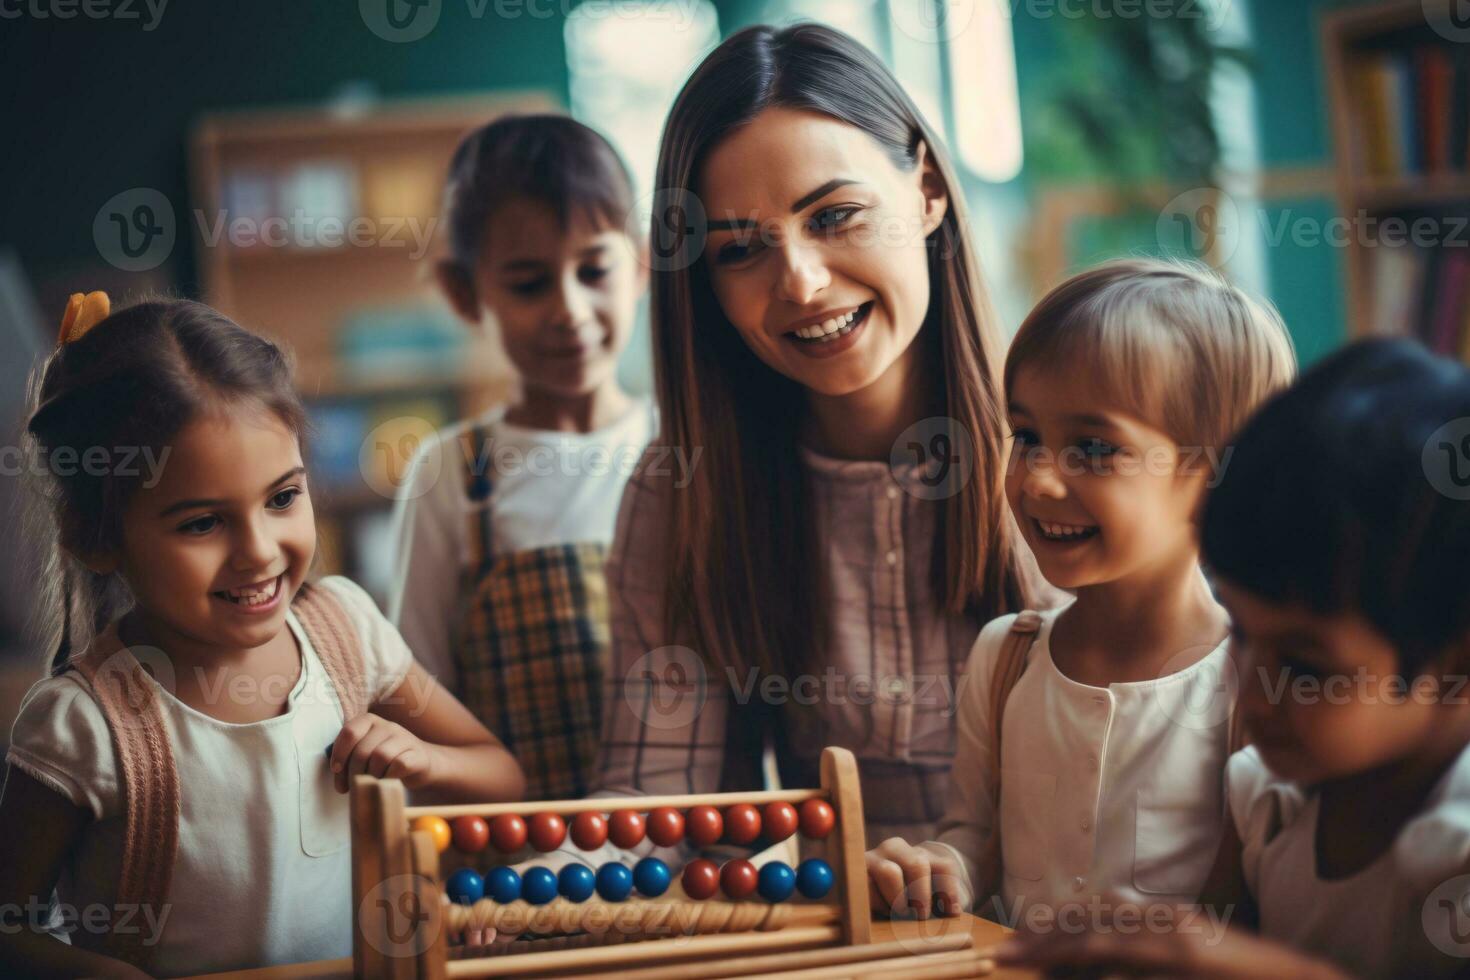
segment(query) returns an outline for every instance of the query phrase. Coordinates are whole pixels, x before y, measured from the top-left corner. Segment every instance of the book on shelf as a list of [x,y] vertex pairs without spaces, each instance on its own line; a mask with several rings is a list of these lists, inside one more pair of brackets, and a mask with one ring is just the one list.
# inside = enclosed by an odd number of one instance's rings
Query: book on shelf
[[1361,54],[1348,67],[1356,152],[1362,171],[1380,178],[1470,171],[1470,65],[1470,53],[1448,44],[1428,44]]
[[1371,294],[1371,330],[1376,335],[1416,337],[1437,353],[1458,357],[1470,363],[1470,247],[1448,245],[1432,248],[1407,244],[1400,246],[1380,245],[1374,248],[1370,260]]

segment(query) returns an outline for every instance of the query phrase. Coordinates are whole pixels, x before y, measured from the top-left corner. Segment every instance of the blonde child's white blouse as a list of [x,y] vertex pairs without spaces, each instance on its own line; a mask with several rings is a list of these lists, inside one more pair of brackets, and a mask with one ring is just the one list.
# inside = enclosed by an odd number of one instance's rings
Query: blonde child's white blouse
[[1232,755],[1227,770],[1230,811],[1243,845],[1242,870],[1259,910],[1260,934],[1334,962],[1355,976],[1432,978],[1456,975],[1470,956],[1470,748],[1465,749],[1427,798],[1423,811],[1402,829],[1391,847],[1369,866],[1346,878],[1325,881],[1317,874],[1315,844],[1320,798],[1272,774],[1253,747]]
[[[958,741],[948,806],[937,839],[958,858],[980,913],[1005,922],[1045,926],[1052,916],[1082,916],[1099,897],[1111,904],[1130,902],[1145,905],[1194,901],[1211,867],[1223,825],[1223,775],[1226,758],[1229,702],[1221,682],[1230,656],[1224,642],[1189,667],[1155,680],[1092,687],[1066,678],[1053,663],[1049,640],[1059,610],[1045,611],[1024,671],[1009,697],[1003,717],[1000,816],[1003,873],[1001,883],[979,881],[977,868],[997,821],[989,794],[992,766],[989,690],[996,659],[1015,616],[1005,616],[986,625],[977,640],[968,664],[958,708]],[[1003,901],[998,910],[985,896],[997,893]]]
[[[341,957],[351,953],[351,892],[348,797],[335,791],[325,753],[345,722],[335,690],[293,612],[286,617],[302,651],[302,669],[281,716],[246,724],[223,723],[184,704],[161,686],[163,711],[179,774],[181,812],[177,854],[166,912],[135,924],[160,941],[149,972],[169,976]],[[74,911],[72,922],[90,906],[113,907],[120,869],[124,816],[114,750],[106,723],[89,685],[75,670],[36,683],[27,695],[14,726],[7,759],[93,816],[61,872],[56,899]],[[407,646],[364,591],[345,578],[331,577],[319,584],[342,600],[360,631],[368,690],[376,701],[398,687],[413,661]],[[77,928],[69,934],[72,944],[100,950],[105,937]],[[233,696],[256,696],[239,688]]]
[[[657,410],[651,399],[637,398],[624,416],[607,427],[582,434],[525,428],[504,421],[505,406],[440,430],[419,452],[400,491],[394,512],[395,568],[388,603],[388,616],[399,628],[417,658],[448,690],[457,691],[457,672],[452,651],[457,617],[461,614],[460,592],[470,553],[468,539],[472,506],[488,506],[491,512],[492,546],[496,555],[569,543],[611,544],[623,489],[642,453],[657,431]],[[468,461],[483,468],[493,487],[487,505],[472,505],[466,489]],[[488,427],[490,443],[477,460],[466,461],[460,437],[472,426]],[[670,457],[666,464],[677,474],[681,465]]]

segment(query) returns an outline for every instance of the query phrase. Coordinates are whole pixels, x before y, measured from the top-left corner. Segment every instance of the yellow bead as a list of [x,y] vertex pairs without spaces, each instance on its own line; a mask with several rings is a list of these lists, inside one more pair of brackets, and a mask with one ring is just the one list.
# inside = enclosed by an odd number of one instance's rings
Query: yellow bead
[[413,831],[423,831],[429,833],[433,840],[437,852],[442,853],[450,846],[452,835],[449,823],[442,817],[431,815],[417,817],[413,822],[412,827]]

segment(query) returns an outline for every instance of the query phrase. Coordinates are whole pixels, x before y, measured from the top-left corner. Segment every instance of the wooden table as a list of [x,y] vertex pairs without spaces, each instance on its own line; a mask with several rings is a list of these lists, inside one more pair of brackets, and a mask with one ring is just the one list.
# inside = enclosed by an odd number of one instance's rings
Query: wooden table
[[[948,934],[956,930],[967,928],[972,932],[976,949],[994,945],[1010,935],[1011,931],[990,921],[965,914],[955,918],[931,920],[923,923],[912,921],[874,921],[872,931],[872,942],[885,942],[897,939],[913,939],[916,952],[922,951],[924,938]],[[352,963],[350,958],[311,963],[208,974],[208,980],[352,980]],[[1030,972],[1010,970],[1000,970],[988,975],[993,980],[1029,980],[1037,975]]]

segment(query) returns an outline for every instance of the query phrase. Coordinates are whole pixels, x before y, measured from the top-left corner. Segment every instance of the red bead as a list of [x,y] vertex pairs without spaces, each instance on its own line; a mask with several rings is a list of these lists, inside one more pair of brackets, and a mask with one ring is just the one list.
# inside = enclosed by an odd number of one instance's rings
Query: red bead
[[528,828],[523,818],[514,814],[502,814],[492,819],[490,827],[490,839],[495,848],[504,853],[512,853],[524,847],[528,838]]
[[701,805],[690,809],[686,816],[686,831],[688,839],[697,847],[707,847],[718,841],[724,832],[724,820],[719,810],[713,806]]
[[683,840],[685,827],[685,819],[681,811],[668,807],[661,807],[653,810],[647,815],[646,828],[648,838],[658,845],[664,847],[674,846]]
[[559,847],[565,839],[567,830],[565,822],[559,815],[552,813],[539,813],[534,815],[529,822],[529,840],[535,849],[542,852],[549,852]]
[[743,899],[755,892],[758,882],[758,871],[750,861],[738,859],[727,862],[720,870],[720,885],[727,897],[734,899]]
[[613,813],[609,823],[609,835],[612,843],[621,848],[632,848],[641,842],[645,835],[645,825],[642,815],[633,810],[621,810]]
[[577,814],[571,825],[571,837],[574,844],[580,849],[586,851],[594,850],[602,846],[608,839],[608,822],[599,814],[591,812]]
[[452,823],[452,836],[454,847],[464,853],[477,853],[486,847],[490,839],[490,826],[482,817],[475,815],[467,815],[455,818]]
[[682,883],[685,894],[690,898],[700,900],[711,898],[720,886],[721,874],[719,867],[712,860],[696,859],[686,865],[682,874]]
[[795,807],[785,802],[772,802],[765,806],[763,812],[763,822],[765,837],[772,842],[779,842],[792,836],[798,828],[799,818]]
[[739,845],[752,844],[761,834],[761,818],[760,811],[750,804],[736,804],[725,810],[724,818],[727,841]]
[[800,809],[800,828],[803,835],[809,838],[821,839],[827,836],[835,825],[835,812],[830,804],[824,800],[812,799],[803,802]]

